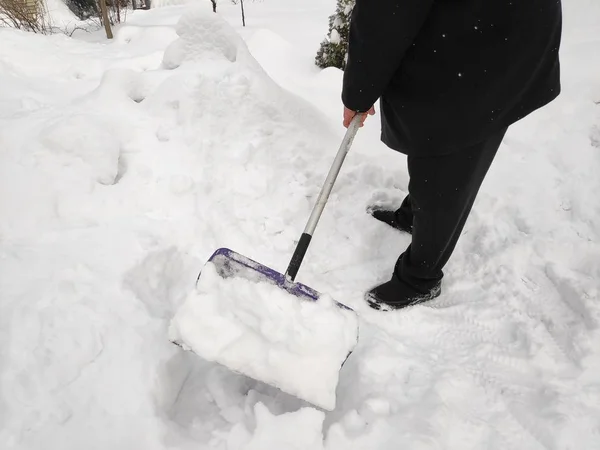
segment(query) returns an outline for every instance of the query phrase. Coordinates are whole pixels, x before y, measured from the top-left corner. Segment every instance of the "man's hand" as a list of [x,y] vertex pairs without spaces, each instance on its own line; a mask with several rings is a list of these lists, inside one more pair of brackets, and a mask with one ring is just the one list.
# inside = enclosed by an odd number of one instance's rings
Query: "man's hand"
[[[343,119],[343,123],[344,127],[348,128],[352,120],[357,113],[356,111],[353,111],[345,107],[344,108]],[[363,115],[360,126],[362,127],[367,117],[367,115],[374,115],[375,113],[375,109],[373,105],[368,111],[367,113],[360,113]]]

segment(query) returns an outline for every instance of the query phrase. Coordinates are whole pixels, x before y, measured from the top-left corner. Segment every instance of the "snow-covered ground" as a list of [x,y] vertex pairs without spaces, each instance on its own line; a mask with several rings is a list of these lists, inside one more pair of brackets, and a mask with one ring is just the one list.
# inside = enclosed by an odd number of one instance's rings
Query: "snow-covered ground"
[[355,309],[360,317],[360,341],[340,372],[336,408],[330,413],[186,352],[169,342],[169,324],[178,307],[194,289],[196,277],[213,250],[224,245],[283,272],[342,137],[339,70],[318,70],[312,63],[334,7],[334,0],[265,0],[245,3],[248,26],[242,29],[238,7],[221,1],[219,17],[175,5],[132,13],[109,43],[96,34],[41,36],[0,28],[0,448],[26,450],[172,450],[204,449],[239,450],[600,449],[600,113],[600,3],[596,0],[564,0],[563,92],[558,100],[510,129],[447,269],[443,296],[432,303],[397,312],[379,313],[364,305],[362,292],[389,276],[393,263],[410,239],[372,220],[364,211],[370,203],[397,203],[405,196],[408,179],[404,158],[381,145],[377,115],[358,134],[297,279]]

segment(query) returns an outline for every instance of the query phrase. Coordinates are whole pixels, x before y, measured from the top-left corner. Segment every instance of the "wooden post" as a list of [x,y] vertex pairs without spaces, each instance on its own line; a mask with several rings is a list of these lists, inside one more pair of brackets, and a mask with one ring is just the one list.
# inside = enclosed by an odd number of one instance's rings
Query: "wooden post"
[[113,34],[110,25],[107,8],[106,4],[106,0],[99,0],[100,2],[101,11],[102,15],[102,20],[103,20],[106,33],[108,39],[113,39]]

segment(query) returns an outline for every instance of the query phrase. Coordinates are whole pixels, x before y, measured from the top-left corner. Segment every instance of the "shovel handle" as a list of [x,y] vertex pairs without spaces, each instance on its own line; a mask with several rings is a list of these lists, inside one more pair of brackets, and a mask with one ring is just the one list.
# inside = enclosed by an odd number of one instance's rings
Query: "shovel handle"
[[346,132],[326,179],[309,219],[294,252],[285,275],[289,281],[294,281],[301,264],[303,260],[317,225],[331,192],[346,156],[351,146],[355,136],[360,126],[363,113],[357,113],[351,122]]

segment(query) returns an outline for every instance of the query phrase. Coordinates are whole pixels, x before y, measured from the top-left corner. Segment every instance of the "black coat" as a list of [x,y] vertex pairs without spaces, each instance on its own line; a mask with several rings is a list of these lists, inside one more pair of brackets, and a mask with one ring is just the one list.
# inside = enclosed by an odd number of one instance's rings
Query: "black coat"
[[381,98],[382,139],[389,147],[407,154],[427,155],[448,153],[484,140],[497,131],[508,126],[551,101],[560,93],[559,47],[561,38],[562,18],[561,0],[357,0],[351,18],[348,59],[344,74],[342,100],[347,108],[357,111],[366,111]]

